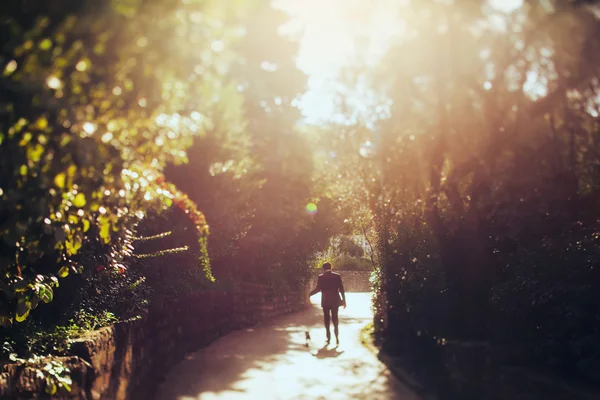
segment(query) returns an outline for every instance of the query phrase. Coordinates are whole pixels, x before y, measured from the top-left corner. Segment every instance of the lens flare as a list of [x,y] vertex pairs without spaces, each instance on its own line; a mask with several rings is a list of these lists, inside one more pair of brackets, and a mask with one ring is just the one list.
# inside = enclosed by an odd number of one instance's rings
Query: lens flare
[[313,203],[310,203],[306,205],[306,212],[311,215],[313,215],[317,213],[317,205]]
[[367,141],[362,144],[361,145],[359,151],[360,155],[364,158],[370,158],[374,157],[376,153],[376,149],[374,144],[370,141]]

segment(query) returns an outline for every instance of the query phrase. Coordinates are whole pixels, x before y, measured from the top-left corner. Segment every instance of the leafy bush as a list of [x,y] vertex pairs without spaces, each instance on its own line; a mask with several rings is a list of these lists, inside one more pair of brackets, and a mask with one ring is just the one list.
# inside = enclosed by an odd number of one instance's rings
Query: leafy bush
[[[125,268],[121,258],[132,255],[130,237],[133,229],[148,211],[160,212],[182,197],[175,189],[161,181],[161,172],[167,163],[180,163],[186,160],[185,149],[191,145],[193,137],[206,132],[213,122],[209,116],[214,103],[196,100],[235,92],[221,84],[222,71],[231,53],[228,49],[213,51],[211,45],[215,40],[226,45],[235,39],[235,23],[222,25],[223,9],[216,1],[179,3],[159,0],[150,2],[74,2],[62,1],[3,4],[0,37],[9,39],[3,44],[0,56],[0,116],[0,282],[0,325],[24,321],[38,304],[52,301],[59,279],[97,267],[98,262],[89,263],[90,258],[107,256],[100,264],[110,269],[121,270]],[[203,247],[206,227],[202,217],[195,209],[189,216],[195,221]],[[198,24],[192,20],[200,14],[206,24]],[[237,124],[235,112],[229,122]],[[226,113],[228,104],[218,107]],[[191,45],[198,51],[188,51]]]
[[346,253],[342,253],[336,257],[331,260],[332,265],[337,269],[344,270],[364,270],[369,271],[373,270],[373,266],[372,261],[368,259],[355,257],[350,255]]
[[[372,230],[376,237],[376,258],[380,269],[375,284],[384,337],[408,353],[445,340],[485,341],[501,349],[516,362],[530,363],[595,380],[600,370],[598,348],[591,339],[598,332],[598,296],[591,283],[598,280],[597,251],[600,146],[598,116],[600,24],[593,7],[580,2],[528,2],[508,13],[483,2],[405,2],[388,9],[411,34],[392,38],[386,54],[372,65],[358,63],[345,71],[349,90],[362,82],[376,103],[359,126],[335,126],[324,151],[335,153],[337,166],[329,169],[330,179],[337,178],[344,201],[356,209],[351,222],[356,231]],[[538,78],[532,89],[530,77],[535,74]],[[451,44],[461,42],[458,53]],[[354,156],[346,154],[353,145]],[[494,21],[503,20],[501,29]]]

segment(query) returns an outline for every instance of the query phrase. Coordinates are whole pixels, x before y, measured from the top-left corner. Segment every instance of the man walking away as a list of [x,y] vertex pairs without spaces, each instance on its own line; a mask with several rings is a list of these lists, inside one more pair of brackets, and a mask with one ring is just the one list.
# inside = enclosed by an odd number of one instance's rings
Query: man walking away
[[323,309],[324,317],[324,323],[326,331],[327,341],[328,345],[331,339],[330,330],[330,320],[333,321],[336,342],[339,346],[338,313],[338,309],[340,305],[346,306],[345,292],[340,275],[331,271],[332,266],[329,262],[325,262],[322,266],[324,272],[318,278],[316,288],[310,292],[311,296],[321,291],[321,305]]

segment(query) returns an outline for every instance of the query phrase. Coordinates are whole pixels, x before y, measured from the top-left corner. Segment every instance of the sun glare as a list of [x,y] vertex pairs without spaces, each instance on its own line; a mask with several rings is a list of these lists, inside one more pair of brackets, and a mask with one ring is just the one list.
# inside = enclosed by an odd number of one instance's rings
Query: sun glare
[[294,19],[289,33],[299,35],[300,47],[297,62],[298,67],[309,76],[309,89],[299,104],[309,123],[336,120],[336,107],[335,102],[336,80],[341,69],[351,64],[358,54],[358,42],[367,47],[361,49],[360,54],[366,54],[367,59],[360,61],[373,65],[384,54],[390,42],[390,38],[402,30],[394,13],[386,12],[385,1],[367,2],[363,0],[330,0],[326,1],[312,0],[299,1],[289,0],[279,0],[275,4],[289,13]]
[[494,9],[502,12],[509,13],[514,11],[518,9],[523,6],[523,0],[488,0],[488,4]]
[[[354,121],[356,116],[376,106],[373,97],[357,84],[353,89],[356,95],[345,93],[346,100],[355,110],[354,117],[340,114],[336,99],[337,93],[344,83],[339,81],[339,74],[342,69],[357,61],[368,67],[376,65],[396,37],[402,37],[403,31],[402,21],[393,8],[400,3],[390,0],[377,0],[368,2],[364,0],[306,0],[302,1],[288,0],[276,0],[275,5],[289,13],[292,19],[287,32],[298,39],[300,46],[297,59],[297,65],[308,77],[308,89],[300,101],[299,106],[305,117],[304,122],[310,124],[318,124],[331,122],[346,123]],[[505,22],[501,14],[511,14],[524,6],[524,0],[487,0],[481,7],[487,6],[491,25],[498,24],[497,28],[502,30]],[[528,96],[535,99],[547,95],[547,81],[530,70],[525,88]],[[486,90],[492,89],[490,81],[483,84]]]
[[[335,98],[338,87],[338,75],[342,68],[349,66],[359,55],[364,58],[359,60],[369,66],[375,65],[388,48],[394,38],[402,35],[403,27],[393,6],[399,3],[386,0],[367,1],[363,0],[305,0],[301,1],[289,0],[276,0],[274,4],[291,15],[293,22],[288,25],[287,33],[298,38],[300,45],[297,61],[298,67],[308,75],[308,90],[299,104],[307,123],[320,123],[329,121],[346,122],[348,117],[338,114]],[[523,0],[487,0],[488,7],[500,13],[511,13],[523,6]]]

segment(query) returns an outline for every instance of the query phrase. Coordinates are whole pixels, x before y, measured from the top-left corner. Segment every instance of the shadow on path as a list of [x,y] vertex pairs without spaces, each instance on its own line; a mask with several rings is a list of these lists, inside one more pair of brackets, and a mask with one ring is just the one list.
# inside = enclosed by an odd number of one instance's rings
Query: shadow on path
[[339,356],[344,352],[343,350],[339,350],[337,346],[333,348],[328,348],[330,347],[326,345],[320,349],[315,353],[314,354],[315,357],[320,358],[334,358]]
[[[156,400],[225,399],[292,399],[296,400],[335,399],[381,399],[414,400],[417,396],[393,377],[383,364],[359,342],[360,329],[371,320],[369,294],[348,294],[348,309],[340,309],[340,346],[325,346],[325,333],[322,323],[322,310],[316,306],[307,310],[277,319],[267,324],[234,332],[221,338],[202,350],[192,354],[170,371],[165,371],[166,377],[156,396]],[[313,341],[306,347],[305,331],[309,331]],[[318,303],[319,298],[312,298],[313,304]]]

